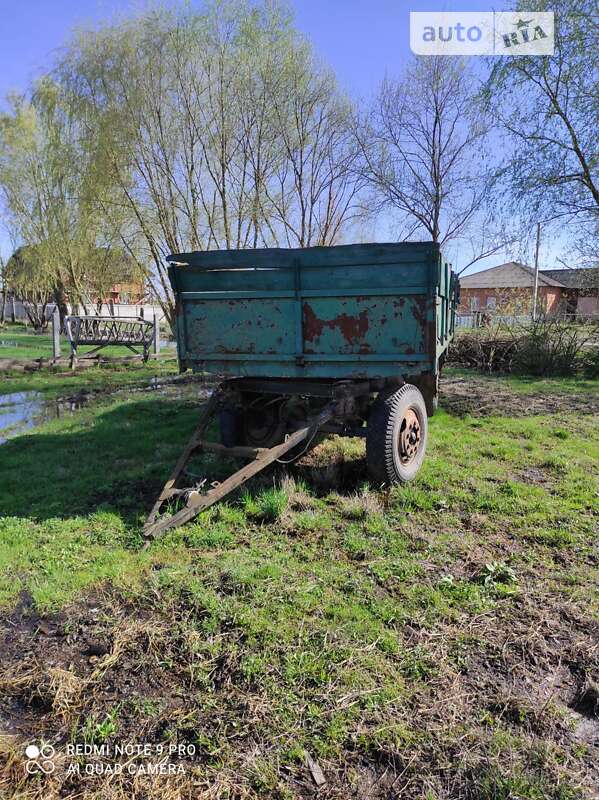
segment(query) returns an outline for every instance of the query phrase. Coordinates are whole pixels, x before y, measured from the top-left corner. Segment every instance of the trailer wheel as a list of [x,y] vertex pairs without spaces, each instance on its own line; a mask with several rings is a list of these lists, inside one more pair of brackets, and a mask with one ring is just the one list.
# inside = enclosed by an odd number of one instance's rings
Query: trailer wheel
[[243,444],[253,447],[269,448],[281,443],[284,439],[286,428],[286,423],[281,412],[283,397],[277,396],[243,394],[243,408],[242,434]]
[[287,425],[280,412],[280,398],[273,398],[266,396],[254,396],[244,395],[243,408],[228,406],[222,408],[219,414],[219,422],[222,444],[228,447],[241,446],[247,446],[261,448],[269,448],[281,443],[284,439]]
[[427,440],[428,421],[426,407],[423,396],[415,385],[406,384],[388,396],[379,396],[371,408],[368,420],[366,443],[367,463],[372,480],[379,484],[399,484],[413,480],[420,468],[424,458]]

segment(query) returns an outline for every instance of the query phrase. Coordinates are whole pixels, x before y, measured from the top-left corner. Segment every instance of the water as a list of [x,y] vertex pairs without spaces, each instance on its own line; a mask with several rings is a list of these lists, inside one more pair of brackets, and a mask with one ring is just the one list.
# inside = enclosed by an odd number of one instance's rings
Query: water
[[[0,445],[4,444],[7,440],[34,428],[48,421],[66,416],[75,412],[94,399],[94,395],[80,395],[70,398],[48,399],[39,391],[24,391],[14,393],[0,394]],[[124,394],[129,397],[134,393],[142,393],[151,392],[170,399],[198,402],[203,402],[209,397],[214,387],[212,383],[199,382],[192,376],[175,379],[155,376],[144,385],[117,389],[102,394],[102,396]]]
[[46,398],[38,391],[26,391],[0,395],[0,445],[4,443],[9,439],[47,421],[68,415],[83,407],[88,399],[84,396],[70,399],[52,400]]

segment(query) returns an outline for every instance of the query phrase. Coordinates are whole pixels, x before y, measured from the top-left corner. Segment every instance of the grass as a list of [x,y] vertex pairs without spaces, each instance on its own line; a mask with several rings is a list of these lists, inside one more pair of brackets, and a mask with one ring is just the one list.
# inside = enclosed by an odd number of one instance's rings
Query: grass
[[[6,324],[0,327],[0,359],[16,359],[21,360],[45,358],[49,359],[53,358],[52,332],[39,334],[31,328],[21,324]],[[122,357],[132,353],[126,347],[110,346],[100,351],[101,355],[117,357]],[[64,334],[61,338],[61,356],[66,359],[70,354],[70,345]],[[81,346],[77,353],[81,356],[95,348],[91,346]]]
[[28,374],[4,372],[0,378],[0,395],[21,392],[33,391],[38,392],[48,399],[81,393],[109,393],[117,389],[133,386],[146,386],[149,380],[156,378],[171,378],[177,375],[177,362],[153,360],[144,364],[138,361],[131,362],[126,365],[106,363],[81,370],[72,371],[63,367],[41,369]]
[[[147,785],[147,796],[296,798],[314,790],[305,752],[319,763],[327,779],[323,797],[385,797],[556,800],[593,797],[596,786],[594,733],[599,722],[580,700],[599,679],[596,644],[599,427],[596,414],[454,416],[441,409],[431,421],[428,457],[416,483],[382,493],[368,486],[361,441],[330,438],[289,475],[270,472],[253,481],[246,490],[142,550],[141,522],[197,419],[197,407],[188,399],[118,394],[0,447],[0,602],[7,618],[0,687],[24,721],[30,738],[43,735],[63,751],[67,742],[139,741],[195,747],[195,755],[179,758],[185,774]],[[85,798],[134,796],[132,777],[82,776],[70,784],[63,766],[50,778],[23,779],[18,746],[8,743],[0,789],[27,799],[72,791]],[[528,385],[525,392],[546,391],[547,381]],[[595,393],[599,383],[584,382],[578,391]],[[67,378],[46,375],[46,390]]]
[[[6,324],[0,328],[0,358],[23,359],[53,358],[52,334],[35,334],[34,330],[23,325]],[[64,353],[68,355],[69,349],[68,341],[62,336],[61,345]]]
[[[557,377],[549,378],[521,375],[488,375],[481,373],[477,373],[475,378],[479,381],[488,381],[490,386],[506,387],[517,393],[523,394],[532,392],[540,394],[544,393],[557,394],[561,393],[574,394],[581,392],[592,394],[599,394],[599,379],[586,379],[579,377]],[[443,373],[444,377],[449,378],[461,377],[469,379],[473,377],[471,370],[455,367],[447,367]]]

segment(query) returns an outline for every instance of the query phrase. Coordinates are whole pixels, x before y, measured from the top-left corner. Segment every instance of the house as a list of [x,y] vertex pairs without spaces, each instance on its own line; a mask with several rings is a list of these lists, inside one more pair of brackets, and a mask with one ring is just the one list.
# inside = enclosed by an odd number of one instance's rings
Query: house
[[[485,311],[490,314],[496,311],[509,314],[528,314],[532,313],[534,282],[534,269],[519,262],[513,261],[460,278],[461,293],[458,313],[465,314]],[[588,316],[599,314],[599,268],[538,270],[537,310],[548,315],[570,314],[580,316]]]
[[599,316],[599,267],[587,268],[552,270],[541,270],[540,273],[543,277],[555,280],[562,284],[562,305],[566,314],[574,314],[581,317]]

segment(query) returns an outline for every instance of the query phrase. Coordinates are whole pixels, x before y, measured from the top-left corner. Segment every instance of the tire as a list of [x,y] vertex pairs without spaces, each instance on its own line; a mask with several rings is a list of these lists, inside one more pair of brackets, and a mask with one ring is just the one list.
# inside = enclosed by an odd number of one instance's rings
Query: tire
[[417,386],[406,384],[388,396],[379,396],[372,406],[369,414],[366,441],[367,464],[372,481],[379,485],[395,485],[413,481],[423,462],[426,449],[428,429],[428,418],[424,399]]
[[273,405],[246,410],[243,417],[243,440],[245,445],[262,448],[270,448],[279,444],[284,440],[286,429],[285,421],[280,418],[278,405]]
[[224,407],[219,410],[218,417],[221,443],[226,447],[233,447],[242,443],[243,429],[243,418],[241,412],[237,409],[233,407]]
[[222,408],[219,413],[219,422],[221,443],[226,447],[243,446],[262,448],[269,448],[281,443],[284,439],[286,428],[284,420],[280,419],[277,405],[267,405],[263,407],[258,406],[252,409],[250,397],[245,396],[244,408],[229,406]]

